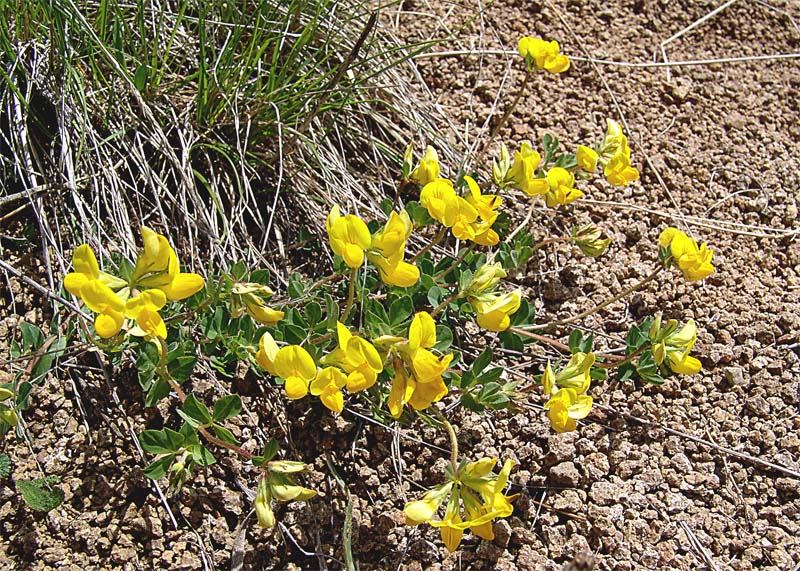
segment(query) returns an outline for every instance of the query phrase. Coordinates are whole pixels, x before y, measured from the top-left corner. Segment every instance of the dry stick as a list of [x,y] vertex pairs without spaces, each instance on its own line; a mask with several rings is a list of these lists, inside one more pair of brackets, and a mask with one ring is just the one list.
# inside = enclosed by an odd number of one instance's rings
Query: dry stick
[[611,407],[595,403],[594,406],[611,413],[616,414],[626,419],[643,425],[648,427],[661,429],[670,434],[684,438],[749,462],[767,467],[774,470],[787,474],[795,478],[800,479],[800,472],[735,450],[727,447],[721,446],[710,441],[690,434],[669,428],[661,424],[623,412],[617,410]]
[[[595,353],[596,357],[612,360],[612,363],[601,363],[595,362],[594,366],[605,369],[618,367],[634,360],[647,346],[645,345],[631,354],[626,356],[615,355],[608,353]],[[556,348],[565,353],[571,353],[569,345],[549,337],[533,333],[518,327],[511,327],[507,330],[518,334],[547,344]]]
[[[683,29],[679,31],[660,43],[659,49],[661,53],[664,63],[669,63],[666,53],[665,45],[681,37],[687,33],[705,22],[720,12],[723,11],[739,0],[729,0],[725,4],[721,5]],[[670,67],[667,65],[667,72],[666,77],[668,83],[671,80]]]
[[716,564],[707,550],[698,539],[686,522],[682,521],[679,522],[691,545],[694,551],[698,552],[700,556],[712,571],[720,571],[719,567]]
[[475,161],[476,165],[479,165],[494,139],[508,120],[512,112],[515,110],[521,99],[533,74],[533,68],[528,68],[522,83],[513,101],[506,109],[503,115],[486,139],[483,146],[477,156]]
[[[577,56],[569,56],[571,60],[585,62],[596,65],[602,65],[624,67],[639,69],[657,68],[668,67],[697,66],[758,61],[776,61],[800,58],[800,52],[794,53],[734,57],[710,59],[688,60],[681,60],[665,62],[631,62],[608,60]],[[413,57],[414,60],[438,57],[456,57],[476,55],[488,55],[509,56],[516,55],[517,51],[507,50],[490,50],[464,50],[429,52],[421,53]]]
[[554,326],[569,324],[580,320],[601,310],[611,304],[625,297],[655,279],[659,273],[663,270],[663,266],[658,266],[652,273],[642,280],[627,288],[615,296],[598,305],[579,314],[563,320],[551,322],[545,324],[526,326],[521,326],[521,329],[528,330],[536,330],[543,329]]
[[0,267],[10,273],[41,294],[60,303],[85,319],[90,320],[91,318],[72,302],[55,293],[31,279],[15,268],[4,261],[0,259]]

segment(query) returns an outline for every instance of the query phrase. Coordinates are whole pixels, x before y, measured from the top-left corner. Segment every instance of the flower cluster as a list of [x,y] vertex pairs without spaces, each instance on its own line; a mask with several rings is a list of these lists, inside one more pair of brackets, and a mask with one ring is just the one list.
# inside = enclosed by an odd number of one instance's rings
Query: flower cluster
[[506,293],[501,293],[494,291],[501,278],[506,278],[506,273],[498,262],[482,265],[475,273],[462,293],[467,299],[477,315],[477,324],[486,330],[498,332],[506,330],[511,324],[510,318],[521,306],[522,293],[520,289]]
[[[499,161],[495,160],[493,164],[493,176],[495,183],[501,188],[513,188],[521,191],[529,196],[543,196],[548,207],[568,204],[582,197],[582,191],[575,187],[575,176],[571,171],[559,166],[554,166],[545,171],[541,164],[541,156],[528,141],[522,141],[519,150],[514,153],[513,162],[505,145],[501,145],[501,155]],[[537,171],[542,175],[537,177]]]
[[436,324],[428,312],[419,312],[414,317],[410,325],[407,339],[386,336],[375,339],[376,343],[387,350],[391,357],[394,372],[387,404],[391,415],[395,418],[400,417],[406,404],[417,410],[424,410],[447,395],[448,391],[442,376],[454,358],[452,354],[437,355],[431,350],[436,343]]
[[331,366],[319,368],[307,350],[299,345],[290,345],[279,348],[269,331],[262,334],[256,356],[256,362],[264,369],[274,376],[284,380],[284,386],[287,397],[294,400],[301,399],[309,393],[319,397],[322,403],[332,411],[339,413],[343,410],[344,399],[342,389],[346,387],[351,393],[367,389],[375,383],[378,375],[383,369],[383,362],[374,346],[363,338],[353,335],[343,324],[337,323],[337,330],[339,345],[334,351],[322,359],[323,364]]
[[522,37],[519,42],[518,47],[520,55],[524,58],[529,69],[537,68],[542,69],[554,74],[563,72],[568,70],[570,66],[570,59],[565,55],[560,53],[560,47],[558,41],[547,41],[540,38],[526,37]]
[[689,355],[697,340],[697,332],[695,322],[690,319],[680,331],[677,320],[669,320],[665,326],[661,328],[661,314],[659,313],[650,327],[649,336],[652,346],[652,352],[655,362],[660,366],[665,363],[673,373],[688,375],[695,374],[701,370],[701,364],[698,359]]
[[[604,174],[609,183],[616,186],[624,186],[639,178],[639,171],[631,165],[631,152],[626,135],[622,131],[621,125],[612,119],[607,119],[607,128],[604,138],[595,154],[594,165],[599,160],[604,168]],[[585,150],[581,155],[588,166],[592,164],[592,155]],[[593,172],[594,168],[586,171]]]
[[499,242],[499,235],[491,228],[498,216],[498,209],[503,200],[498,195],[483,195],[477,183],[470,176],[464,176],[469,191],[466,197],[459,196],[452,181],[445,178],[438,178],[426,184],[420,194],[420,204],[425,207],[431,217],[450,229],[455,237],[462,240],[468,240],[480,245],[493,246]]
[[554,430],[558,432],[568,432],[576,429],[576,420],[585,418],[591,410],[593,402],[592,397],[586,394],[590,386],[591,379],[590,370],[595,361],[595,354],[578,352],[571,357],[566,366],[555,375],[549,362],[543,375],[542,382],[545,395],[550,397],[544,406]]
[[205,280],[197,274],[181,272],[176,254],[165,237],[145,227],[141,228],[145,248],[138,257],[134,270],[127,280],[100,270],[95,254],[87,244],[79,245],[73,253],[73,266],[75,271],[65,276],[64,285],[69,292],[81,298],[85,305],[97,315],[94,323],[97,334],[103,338],[113,337],[123,329],[126,318],[133,320],[136,325],[128,328],[128,333],[135,335],[166,338],[167,333],[165,324],[159,313],[168,301],[177,301],[188,297],[202,289]]
[[[470,529],[476,535],[484,539],[493,540],[492,520],[510,516],[514,510],[510,503],[515,497],[502,494],[514,462],[507,460],[498,474],[492,473],[498,459],[484,458],[476,462],[468,463],[462,462],[454,474],[452,468],[448,469],[449,481],[428,491],[421,499],[407,503],[404,509],[407,525],[416,525],[427,522],[440,529],[442,539],[449,552],[454,552],[458,547],[466,529]],[[444,519],[435,519],[442,504],[446,505]]]
[[330,246],[334,253],[342,257],[348,267],[355,269],[363,265],[365,256],[378,268],[383,282],[387,284],[402,287],[410,287],[419,280],[419,269],[414,265],[404,261],[406,243],[413,227],[406,211],[392,213],[383,229],[372,236],[364,220],[353,214],[342,215],[338,205],[334,205],[327,218],[326,225]]
[[268,528],[274,527],[276,523],[275,515],[272,509],[272,500],[285,502],[292,501],[306,501],[316,496],[318,492],[298,485],[293,480],[291,474],[307,471],[308,467],[302,462],[280,460],[267,462],[265,472],[259,482],[254,505],[258,523],[261,527]]
[[669,249],[667,261],[679,269],[688,281],[698,281],[704,279],[714,272],[714,267],[712,263],[713,252],[707,248],[705,243],[698,248],[697,242],[676,228],[670,227],[662,232],[659,238],[660,246],[665,249]]

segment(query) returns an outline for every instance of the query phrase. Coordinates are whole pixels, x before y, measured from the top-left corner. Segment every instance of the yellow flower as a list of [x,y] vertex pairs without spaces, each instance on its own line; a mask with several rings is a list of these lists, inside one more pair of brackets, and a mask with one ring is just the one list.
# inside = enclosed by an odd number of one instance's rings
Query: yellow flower
[[431,217],[439,222],[444,224],[447,209],[455,200],[457,196],[452,183],[449,179],[439,178],[426,184],[422,189],[420,196],[420,204],[425,207]]
[[453,354],[437,357],[428,349],[436,344],[436,332],[435,323],[431,315],[426,312],[418,312],[413,319],[409,329],[408,352],[411,358],[415,379],[420,383],[427,383],[437,380],[441,380],[441,376],[447,369],[453,358]]
[[529,68],[535,67],[539,69],[544,69],[552,73],[559,73],[568,70],[570,66],[570,60],[566,55],[560,54],[560,47],[558,41],[546,41],[540,38],[526,37],[522,37],[519,42],[518,48],[520,54],[526,61]]
[[346,386],[350,393],[367,389],[374,385],[378,375],[383,369],[383,363],[374,345],[362,338],[353,335],[342,322],[337,322],[338,347],[322,360],[327,363],[331,363],[341,367],[347,374]]
[[440,166],[438,160],[438,155],[433,147],[427,145],[425,152],[418,165],[411,174],[411,179],[422,186],[424,186],[440,177]]
[[660,313],[652,327],[649,334],[652,344],[652,353],[655,361],[659,366],[666,360],[674,373],[688,375],[695,374],[701,370],[702,366],[699,360],[689,355],[697,340],[697,332],[695,322],[690,319],[682,329],[678,330],[678,320],[670,320],[664,328],[660,330]]
[[347,384],[347,376],[338,369],[334,367],[326,367],[319,372],[314,380],[311,382],[310,389],[311,394],[319,397],[322,403],[331,410],[337,413],[341,413],[343,409],[343,394],[341,389]]
[[16,427],[18,423],[18,416],[13,407],[13,402],[10,403],[10,406],[2,403],[2,402],[14,398],[14,392],[6,388],[0,387],[0,421],[5,423],[7,426]]
[[615,186],[624,186],[633,181],[638,180],[639,176],[639,171],[635,168],[631,166],[630,158],[623,153],[618,153],[611,158],[606,164],[604,168],[604,173],[609,183]]
[[88,308],[97,314],[94,324],[97,334],[103,338],[109,338],[115,335],[121,330],[124,320],[125,303],[109,287],[98,280],[90,280],[80,288],[81,297]]
[[268,306],[262,296],[271,296],[273,293],[271,289],[261,284],[246,282],[236,282],[231,289],[232,307],[232,317],[240,317],[243,305],[244,311],[259,323],[272,327],[276,325],[285,315],[283,311],[275,310]]
[[510,325],[510,315],[514,314],[519,308],[521,303],[521,290],[517,290],[504,294],[486,294],[469,300],[477,314],[477,322],[479,326],[490,331],[500,332],[506,330]]
[[120,289],[128,284],[125,281],[117,277],[102,271],[100,271],[98,263],[94,253],[88,245],[82,244],[76,248],[73,254],[73,265],[75,272],[67,274],[64,279],[64,285],[67,290],[74,295],[81,297],[81,288],[90,281],[97,280],[114,290]]
[[619,123],[612,119],[607,119],[607,129],[599,149],[599,154],[602,159],[607,161],[616,154],[631,154],[628,147],[627,138],[623,133],[622,129]]
[[348,267],[355,269],[363,264],[365,250],[369,249],[372,239],[368,227],[361,219],[354,215],[350,214],[342,217],[338,205],[334,205],[326,220],[326,227],[332,251],[342,257]]
[[404,510],[407,525],[418,525],[421,523],[429,522],[436,515],[437,511],[452,489],[454,483],[448,483],[432,489],[427,492],[421,500],[409,502],[405,505]]
[[468,185],[469,193],[466,199],[476,210],[480,218],[485,221],[496,218],[497,212],[502,203],[502,198],[497,195],[483,195],[477,183],[472,177],[465,175],[464,178]]
[[598,153],[593,149],[583,145],[579,145],[576,154],[576,159],[579,167],[584,171],[592,173],[596,170],[598,159]]
[[696,241],[690,238],[686,234],[675,228],[670,227],[664,230],[659,237],[659,242],[662,247],[670,249],[672,264],[681,270],[687,280],[691,282],[704,279],[714,272],[714,267],[712,263],[713,252],[707,248],[705,243],[698,248]]
[[277,376],[274,364],[275,358],[279,350],[279,348],[273,337],[269,332],[265,332],[259,340],[259,348],[256,355],[256,361],[258,365],[269,372],[272,376]]
[[530,143],[524,141],[520,143],[520,149],[514,153],[514,160],[512,165],[506,176],[505,183],[523,192],[529,196],[535,196],[545,194],[549,191],[549,186],[546,179],[536,177],[536,171],[539,166],[541,159],[539,152],[534,151]]
[[583,193],[578,189],[574,187],[575,179],[572,173],[561,167],[554,167],[547,172],[546,178],[549,188],[545,196],[545,200],[548,207],[554,207],[558,205],[565,205],[574,201],[583,196]]
[[592,397],[585,394],[589,389],[591,381],[590,371],[595,359],[594,354],[578,352],[573,355],[565,367],[558,374],[554,374],[549,362],[542,378],[544,392],[549,398],[543,408],[548,411],[548,417],[554,430],[558,432],[566,432],[576,430],[576,420],[585,418],[591,410],[593,403]]
[[132,276],[130,285],[139,289],[159,289],[164,292],[168,300],[175,301],[184,299],[199,291],[204,285],[204,279],[198,274],[181,272],[176,254],[169,244],[165,236],[158,234],[143,225],[141,229],[144,245],[144,250],[139,256]]
[[149,289],[132,298],[128,299],[125,304],[125,315],[130,318],[135,319],[138,328],[131,329],[130,333],[136,335],[146,335],[166,339],[167,333],[166,326],[158,311],[165,305],[167,300],[166,295],[161,289]]
[[501,279],[508,276],[500,263],[486,263],[476,270],[471,279],[463,291],[465,296],[474,296],[491,290],[499,283]]
[[576,426],[575,420],[585,418],[591,410],[593,402],[591,396],[580,394],[574,389],[568,388],[562,388],[546,402],[543,409],[548,410],[548,416],[551,422],[551,426],[558,432],[566,432],[575,430]]
[[388,285],[400,287],[410,287],[416,284],[419,278],[419,269],[414,265],[404,261],[406,243],[412,229],[412,223],[407,213],[404,209],[401,213],[392,212],[384,228],[373,236],[370,248],[367,254],[368,258],[379,270],[382,281]]
[[475,238],[476,227],[475,223],[478,217],[478,210],[465,199],[457,195],[455,199],[446,206],[443,224],[451,229],[453,235],[457,238],[463,240],[471,240]]
[[317,373],[317,368],[310,354],[303,347],[296,345],[292,345],[281,348],[275,355],[273,365],[275,375],[284,380],[287,397],[294,400],[302,398],[308,393],[309,382],[313,380]]
[[589,224],[573,230],[572,240],[580,249],[584,254],[590,257],[598,257],[602,255],[613,240],[607,237],[603,238],[603,231],[597,226],[593,224]]
[[394,375],[388,401],[389,410],[393,417],[400,418],[405,403],[417,410],[424,410],[447,395],[448,389],[443,379],[442,375],[448,368],[453,358],[452,354],[439,357],[429,350],[436,344],[435,322],[427,312],[418,312],[412,321],[407,340],[400,338],[382,338],[381,343],[390,347],[394,354],[393,361]]

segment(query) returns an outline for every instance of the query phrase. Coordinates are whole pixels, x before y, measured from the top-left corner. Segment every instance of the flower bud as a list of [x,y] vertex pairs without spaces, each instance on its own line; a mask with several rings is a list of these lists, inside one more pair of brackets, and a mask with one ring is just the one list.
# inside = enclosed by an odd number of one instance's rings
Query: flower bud
[[500,161],[494,160],[493,158],[493,180],[496,185],[502,188],[506,185],[506,180],[508,176],[508,173],[511,167],[511,160],[509,152],[504,142],[501,146]]
[[405,181],[409,180],[414,167],[413,150],[413,142],[408,145],[404,154],[402,166],[402,179]]
[[590,257],[598,257],[603,254],[612,240],[611,238],[603,238],[603,230],[593,224],[588,224],[574,231],[572,239],[584,254]]
[[488,263],[480,267],[475,273],[472,278],[468,283],[463,293],[468,296],[474,296],[492,289],[498,284],[501,279],[506,277],[506,273],[500,263]]
[[271,498],[268,484],[266,479],[262,479],[259,483],[257,494],[254,505],[255,510],[258,522],[261,527],[269,529],[275,526],[276,522],[275,516],[271,506]]

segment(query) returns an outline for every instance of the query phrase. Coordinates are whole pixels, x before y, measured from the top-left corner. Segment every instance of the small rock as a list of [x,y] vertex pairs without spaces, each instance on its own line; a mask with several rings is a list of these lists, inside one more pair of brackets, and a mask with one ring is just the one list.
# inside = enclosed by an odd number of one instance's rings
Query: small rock
[[763,397],[759,396],[755,396],[750,398],[746,402],[746,408],[756,415],[763,417],[768,417],[770,414],[770,406],[768,402]]
[[512,529],[509,523],[504,519],[499,519],[493,523],[493,532],[495,537],[494,542],[503,547],[507,547],[510,541],[512,534]]
[[749,379],[745,381],[744,374],[744,370],[740,367],[726,367],[724,370],[724,375],[727,381],[733,386],[737,386],[744,387],[749,384]]
[[682,453],[678,453],[673,456],[671,460],[671,464],[674,469],[679,472],[684,474],[688,474],[692,469],[692,464],[686,455]]
[[580,481],[580,474],[575,466],[574,462],[567,461],[553,466],[550,470],[550,478],[553,484],[573,487],[578,485]]

